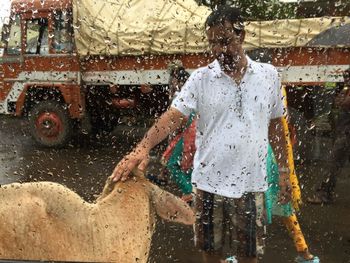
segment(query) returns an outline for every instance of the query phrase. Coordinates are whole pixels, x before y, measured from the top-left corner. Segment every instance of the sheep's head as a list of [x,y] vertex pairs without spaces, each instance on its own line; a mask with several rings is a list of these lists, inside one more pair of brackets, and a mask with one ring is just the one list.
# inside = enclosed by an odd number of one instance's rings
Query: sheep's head
[[[182,200],[174,195],[164,190],[163,190],[146,179],[141,171],[135,169],[132,173],[131,177],[138,183],[143,185],[148,193],[151,203],[157,214],[162,218],[166,220],[185,224],[190,225],[195,222],[195,216],[193,210],[189,207],[187,203]],[[117,185],[123,184],[123,182],[114,183],[110,176],[107,180],[101,195],[97,200],[98,201],[102,200],[110,195],[113,191]]]

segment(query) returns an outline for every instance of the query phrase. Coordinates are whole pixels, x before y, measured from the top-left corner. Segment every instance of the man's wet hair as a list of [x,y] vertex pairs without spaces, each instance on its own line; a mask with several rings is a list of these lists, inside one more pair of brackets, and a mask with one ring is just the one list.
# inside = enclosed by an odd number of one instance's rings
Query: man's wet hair
[[206,20],[205,25],[207,29],[214,26],[223,25],[227,22],[231,23],[237,35],[239,35],[244,29],[244,20],[242,15],[239,9],[237,8],[225,5],[221,5],[223,6],[220,6],[209,15]]

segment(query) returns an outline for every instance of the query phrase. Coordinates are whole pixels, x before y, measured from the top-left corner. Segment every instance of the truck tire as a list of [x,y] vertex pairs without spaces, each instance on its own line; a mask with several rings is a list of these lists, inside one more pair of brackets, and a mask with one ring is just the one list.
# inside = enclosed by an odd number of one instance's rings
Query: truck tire
[[28,116],[30,131],[35,141],[41,145],[47,147],[62,147],[71,139],[73,126],[73,122],[63,104],[55,101],[42,101],[35,105],[30,111]]

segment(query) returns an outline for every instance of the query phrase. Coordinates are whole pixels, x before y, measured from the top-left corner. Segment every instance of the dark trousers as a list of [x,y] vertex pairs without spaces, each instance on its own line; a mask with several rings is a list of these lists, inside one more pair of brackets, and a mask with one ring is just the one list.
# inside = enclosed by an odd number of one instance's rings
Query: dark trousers
[[327,197],[331,197],[334,195],[334,191],[336,184],[337,178],[341,172],[344,165],[347,160],[349,160],[350,154],[350,132],[338,132],[337,133],[331,152],[331,164],[322,183],[318,190],[322,191],[326,193]]

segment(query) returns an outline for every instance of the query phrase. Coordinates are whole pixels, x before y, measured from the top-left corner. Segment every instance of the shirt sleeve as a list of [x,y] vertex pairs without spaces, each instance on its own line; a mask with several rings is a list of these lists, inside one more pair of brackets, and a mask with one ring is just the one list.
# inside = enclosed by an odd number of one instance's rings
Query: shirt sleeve
[[272,80],[273,84],[272,83],[271,100],[271,112],[270,119],[280,118],[281,116],[282,118],[285,113],[284,98],[282,91],[281,80],[279,75],[276,69],[274,69]]
[[189,78],[184,85],[179,93],[172,102],[171,107],[175,108],[180,111],[180,112],[186,116],[189,116],[192,112],[196,112],[197,111],[198,99],[198,86],[200,82],[200,80],[198,76],[198,72],[194,72]]

